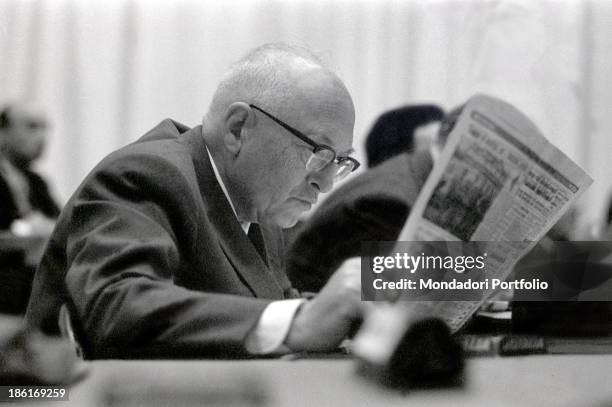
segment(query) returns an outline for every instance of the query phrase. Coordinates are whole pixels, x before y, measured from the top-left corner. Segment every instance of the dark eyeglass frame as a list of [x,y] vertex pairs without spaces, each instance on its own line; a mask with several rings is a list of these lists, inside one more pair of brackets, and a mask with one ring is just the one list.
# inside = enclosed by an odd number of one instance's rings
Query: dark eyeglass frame
[[308,144],[313,148],[313,154],[314,154],[322,150],[330,150],[333,154],[333,158],[330,162],[334,162],[338,165],[344,161],[351,161],[354,166],[351,170],[351,172],[355,171],[360,165],[359,161],[349,156],[339,156],[333,148],[327,145],[318,143],[313,140],[298,130],[287,124],[261,108],[253,104],[249,104],[250,107],[259,111],[281,126],[299,139]]

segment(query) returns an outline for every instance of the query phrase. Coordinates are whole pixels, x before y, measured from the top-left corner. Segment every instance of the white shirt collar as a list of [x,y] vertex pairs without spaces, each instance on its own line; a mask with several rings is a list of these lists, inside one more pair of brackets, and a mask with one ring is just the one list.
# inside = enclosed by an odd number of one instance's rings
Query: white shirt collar
[[248,234],[248,231],[250,226],[250,222],[240,221],[232,201],[220,175],[218,171],[217,167],[211,154],[207,146],[206,148],[213,170],[216,178],[230,205],[233,212],[240,224],[244,232]]

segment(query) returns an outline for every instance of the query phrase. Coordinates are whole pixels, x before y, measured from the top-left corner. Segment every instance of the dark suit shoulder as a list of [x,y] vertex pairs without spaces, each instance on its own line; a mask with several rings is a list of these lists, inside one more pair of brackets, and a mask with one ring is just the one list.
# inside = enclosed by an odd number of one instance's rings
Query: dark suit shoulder
[[157,126],[135,142],[111,153],[98,164],[85,179],[82,186],[105,180],[114,179],[120,180],[122,184],[136,188],[152,188],[152,192],[163,189],[171,191],[179,191],[182,184],[181,179],[193,186],[197,185],[197,176],[193,161],[195,156],[206,155],[205,151],[193,151],[185,141],[184,137],[186,132],[198,133],[199,128],[191,129],[173,126],[175,122],[168,119]]
[[166,118],[146,133],[140,138],[135,143],[139,143],[147,141],[151,141],[167,139],[174,139],[192,129],[185,125],[170,118]]

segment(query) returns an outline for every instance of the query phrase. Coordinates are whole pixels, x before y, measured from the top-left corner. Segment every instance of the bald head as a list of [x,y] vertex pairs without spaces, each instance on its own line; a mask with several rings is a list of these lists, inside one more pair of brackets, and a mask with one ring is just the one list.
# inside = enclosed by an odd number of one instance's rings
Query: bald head
[[293,113],[294,106],[311,107],[318,105],[320,110],[338,111],[338,109],[346,110],[348,105],[353,109],[351,97],[343,83],[316,55],[306,48],[279,43],[263,45],[252,50],[231,66],[218,86],[213,97],[207,119],[214,119],[222,116],[233,102],[240,101],[262,105],[281,116]]
[[[307,164],[315,150],[313,143],[323,144],[341,156],[347,155],[351,150],[354,121],[354,106],[349,93],[341,80],[307,49],[281,44],[270,44],[254,49],[230,68],[217,88],[203,124],[203,136],[234,202],[239,219],[247,221],[270,221],[285,227],[293,225],[301,214],[316,202],[319,193],[330,191],[336,169],[334,162],[319,170],[306,169]],[[308,138],[309,142],[282,127],[279,122],[289,126]]]

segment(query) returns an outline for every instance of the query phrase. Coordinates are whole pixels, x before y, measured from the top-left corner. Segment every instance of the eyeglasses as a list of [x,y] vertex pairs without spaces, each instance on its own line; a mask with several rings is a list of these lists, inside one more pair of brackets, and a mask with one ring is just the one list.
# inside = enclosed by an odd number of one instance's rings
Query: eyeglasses
[[335,150],[329,146],[322,144],[316,142],[304,134],[257,106],[249,103],[250,107],[259,111],[284,128],[298,138],[312,147],[313,151],[307,162],[306,167],[307,171],[320,171],[327,167],[329,164],[334,163],[336,167],[334,178],[334,182],[342,179],[359,167],[360,163],[354,158],[347,156],[338,156]]

